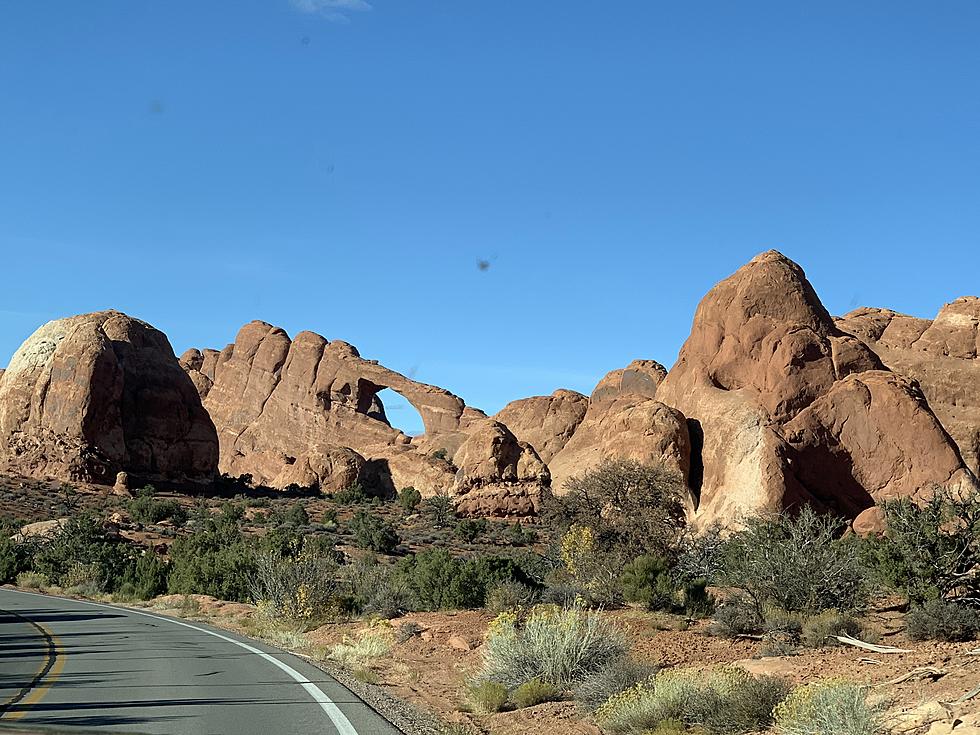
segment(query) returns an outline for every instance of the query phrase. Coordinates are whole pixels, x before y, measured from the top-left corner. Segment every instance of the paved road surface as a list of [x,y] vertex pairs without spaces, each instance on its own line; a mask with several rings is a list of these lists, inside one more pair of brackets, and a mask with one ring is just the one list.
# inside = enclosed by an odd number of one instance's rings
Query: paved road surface
[[115,607],[0,589],[0,725],[41,726],[67,731],[77,730],[174,735],[398,735],[399,731],[325,673],[297,657],[207,626]]

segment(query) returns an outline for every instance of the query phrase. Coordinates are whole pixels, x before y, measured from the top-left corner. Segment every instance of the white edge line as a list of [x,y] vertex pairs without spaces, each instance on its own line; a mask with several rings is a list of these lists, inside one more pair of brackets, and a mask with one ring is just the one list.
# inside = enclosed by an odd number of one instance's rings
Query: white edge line
[[360,735],[350,721],[335,703],[314,683],[286,663],[255,647],[219,633],[179,620],[134,609],[93,602],[17,590],[9,590],[5,591],[51,599],[57,599],[79,604],[105,608],[143,616],[181,626],[210,635],[235,645],[257,655],[280,669],[301,685],[304,690],[316,701],[332,722],[340,735]]

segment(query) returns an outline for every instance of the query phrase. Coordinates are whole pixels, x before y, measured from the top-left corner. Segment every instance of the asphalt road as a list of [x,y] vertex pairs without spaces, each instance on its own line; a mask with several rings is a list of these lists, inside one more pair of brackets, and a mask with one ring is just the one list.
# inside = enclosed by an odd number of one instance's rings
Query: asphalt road
[[397,735],[399,731],[324,672],[297,657],[205,625],[127,609],[0,588],[0,726],[52,728],[59,732],[86,731],[174,735]]

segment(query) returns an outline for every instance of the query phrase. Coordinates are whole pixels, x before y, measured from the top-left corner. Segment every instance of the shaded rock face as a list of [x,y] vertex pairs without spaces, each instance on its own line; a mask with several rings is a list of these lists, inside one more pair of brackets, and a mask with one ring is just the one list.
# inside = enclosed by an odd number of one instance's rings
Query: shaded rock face
[[201,404],[197,391],[179,364],[165,335],[147,324],[115,311],[105,311],[52,321],[38,329],[16,352],[0,380],[0,462],[23,474],[111,484],[121,470],[145,479],[164,480],[209,480],[217,469],[217,439],[214,426]]
[[559,389],[549,396],[536,396],[511,402],[493,417],[497,421],[506,425],[518,439],[532,446],[543,462],[550,462],[556,453],[561,451],[584,418],[589,407],[590,400],[578,392]]
[[964,297],[945,305],[933,321],[904,315],[885,309],[861,308],[836,320],[839,328],[859,338],[870,346],[890,369],[917,381],[931,408],[956,443],[964,461],[974,474],[980,474],[980,325],[980,297]]
[[529,444],[518,440],[508,428],[498,421],[487,420],[471,429],[469,436],[454,456],[454,462],[457,467],[454,492],[460,498],[456,505],[459,512],[470,515],[519,516],[535,514],[540,508],[544,490],[550,483],[549,469]]
[[219,433],[221,471],[232,475],[251,474],[255,482],[280,488],[292,483],[331,489],[347,486],[366,472],[390,490],[410,484],[427,493],[449,490],[455,475],[446,462],[431,461],[411,445],[411,438],[389,424],[377,394],[386,387],[399,392],[420,412],[428,435],[459,434],[474,417],[461,399],[440,388],[416,382],[375,362],[362,359],[354,347],[342,341],[329,342],[313,332],[302,332],[291,340],[284,330],[256,320],[241,328],[234,343],[222,350],[188,350],[180,360],[202,397]]
[[786,508],[807,500],[854,516],[880,497],[912,493],[924,483],[971,480],[945,431],[914,386],[887,373],[877,355],[862,341],[840,329],[825,310],[800,267],[774,250],[761,254],[710,291],[698,306],[691,333],[674,366],[657,390],[657,399],[683,412],[700,448],[701,482],[691,482],[698,504],[696,515],[699,522],[728,521],[748,513]]

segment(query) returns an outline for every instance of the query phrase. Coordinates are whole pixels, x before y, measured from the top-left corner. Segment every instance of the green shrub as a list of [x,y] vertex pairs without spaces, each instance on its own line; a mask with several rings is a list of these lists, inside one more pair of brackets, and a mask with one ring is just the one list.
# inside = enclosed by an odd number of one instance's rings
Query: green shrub
[[337,587],[336,578],[337,564],[332,556],[323,557],[311,554],[303,554],[294,558],[266,552],[257,555],[255,575],[251,581],[252,598],[268,617],[277,620],[318,620],[335,609]]
[[354,535],[355,542],[360,548],[386,554],[391,553],[401,541],[394,527],[387,521],[366,511],[362,510],[357,512],[351,522],[351,529]]
[[755,604],[745,596],[735,596],[727,600],[716,609],[713,618],[713,623],[710,630],[713,634],[728,637],[757,633],[763,628],[764,622],[762,615]]
[[507,612],[514,612],[529,608],[536,603],[539,596],[537,590],[526,584],[511,580],[507,580],[495,584],[488,590],[484,606],[489,613],[496,614]]
[[684,610],[687,615],[696,618],[702,618],[710,616],[714,612],[716,605],[716,599],[707,590],[707,579],[695,579],[684,584],[683,593]]
[[505,540],[512,546],[527,546],[536,543],[538,539],[538,535],[533,529],[526,529],[520,522],[516,522],[508,526],[505,536]]
[[903,593],[915,604],[921,604],[929,600],[953,597],[980,599],[980,576],[974,572],[980,565],[980,494],[963,495],[945,488],[936,488],[928,502],[921,504],[908,498],[885,502],[883,506],[887,529],[882,537],[865,541],[864,558],[876,579],[885,586]]
[[438,494],[425,500],[422,506],[428,521],[436,528],[442,528],[447,526],[455,517],[455,508],[451,499],[445,494]]
[[134,521],[146,524],[155,524],[167,519],[171,519],[175,525],[181,525],[187,520],[187,514],[177,501],[173,499],[159,499],[147,494],[142,494],[128,502],[128,510]]
[[166,562],[149,549],[135,558],[124,574],[120,590],[124,586],[128,586],[128,592],[131,599],[146,600],[166,592],[169,568]]
[[413,591],[404,576],[400,575],[393,566],[380,564],[372,560],[359,560],[342,568],[340,577],[342,589],[352,611],[377,615],[386,619],[393,618],[414,608]]
[[959,603],[943,600],[930,600],[919,606],[913,607],[906,617],[907,630],[909,637],[915,640],[968,641],[975,639],[980,631],[980,612]]
[[506,613],[497,617],[490,626],[484,648],[484,664],[478,680],[500,682],[511,689],[533,680],[546,682],[564,692],[602,671],[626,655],[626,641],[620,630],[597,614],[578,607],[569,609],[545,607],[534,610],[520,626],[515,615]]
[[844,612],[860,609],[867,603],[868,590],[860,562],[860,546],[851,538],[840,538],[846,524],[842,519],[819,515],[806,506],[795,519],[785,516],[761,517],[746,519],[744,528],[733,536],[725,546],[723,580],[730,586],[745,590],[759,609],[769,604],[788,611],[814,614],[831,608]]
[[665,557],[648,554],[636,558],[624,567],[620,576],[620,583],[623,596],[627,601],[642,604],[651,610],[665,610],[673,607],[675,589]]
[[492,681],[481,681],[469,684],[467,688],[467,698],[474,710],[482,714],[491,714],[502,711],[508,701],[508,690],[506,686]]
[[455,609],[470,609],[485,606],[488,590],[506,582],[516,582],[534,588],[534,583],[513,559],[494,556],[483,556],[465,560],[453,557],[444,549],[426,549],[413,556],[400,560],[396,570],[412,591],[416,609],[424,610]]
[[569,479],[566,484],[567,494],[551,497],[545,508],[545,514],[550,526],[564,536],[573,527],[592,529],[597,550],[618,560],[618,567],[640,554],[653,554],[668,557],[672,555],[685,524],[684,497],[686,491],[684,481],[678,474],[659,466],[644,465],[631,460],[607,460],[593,470]]
[[18,573],[25,570],[25,553],[7,535],[0,536],[0,584],[5,584],[13,581],[16,577]]
[[350,505],[366,503],[369,499],[367,492],[360,483],[355,483],[333,495],[333,499],[338,503],[344,505]]
[[294,503],[282,514],[281,521],[283,524],[296,527],[307,526],[310,522],[310,518],[308,512],[302,504],[298,503]]
[[517,687],[512,696],[512,700],[517,708],[526,708],[547,702],[556,701],[561,698],[561,693],[551,684],[538,679],[534,679]]
[[775,677],[754,677],[741,669],[733,667],[710,672],[688,669],[663,670],[645,682],[612,697],[596,711],[596,720],[603,730],[616,735],[637,735],[665,727],[676,728],[677,724],[714,734],[733,734],[755,732],[766,729],[772,722],[772,710],[789,693],[789,686]]
[[32,571],[26,571],[19,573],[16,577],[16,586],[27,589],[32,589],[39,590],[47,587],[50,583],[49,579],[44,575],[40,573]]
[[418,507],[422,500],[422,495],[414,486],[409,486],[402,489],[398,495],[398,503],[406,513],[414,512]]
[[774,711],[776,730],[781,735],[884,735],[887,731],[884,725],[881,705],[872,706],[868,704],[862,687],[845,682],[830,681],[813,683],[795,689]]
[[65,578],[69,571],[77,565],[87,566],[95,577],[93,584],[101,590],[107,592],[114,592],[123,581],[123,575],[132,562],[135,551],[127,542],[107,536],[100,523],[92,515],[82,514],[69,519],[49,538],[39,541],[34,548],[31,563],[33,569],[46,577],[52,584],[64,587]]
[[580,682],[574,689],[574,698],[581,708],[587,712],[594,712],[611,697],[633,687],[651,677],[659,671],[659,667],[638,662],[626,657],[612,660],[608,665]]
[[454,535],[461,540],[467,543],[473,543],[481,536],[486,533],[488,527],[488,523],[486,519],[463,519],[457,524]]
[[804,645],[813,648],[817,648],[829,645],[839,645],[834,636],[843,636],[858,637],[862,635],[862,627],[859,621],[847,614],[836,611],[827,611],[804,619],[801,632],[801,639]]
[[250,600],[250,585],[256,569],[254,542],[243,535],[235,523],[233,514],[224,514],[217,519],[206,521],[201,528],[188,536],[176,539],[170,550],[171,567],[168,579],[168,589],[171,594],[206,594],[220,599],[245,602]]

